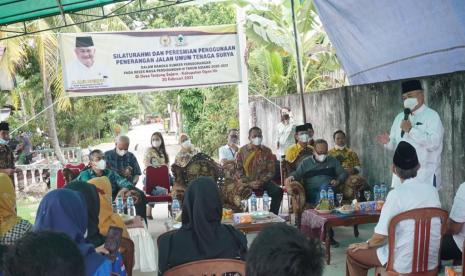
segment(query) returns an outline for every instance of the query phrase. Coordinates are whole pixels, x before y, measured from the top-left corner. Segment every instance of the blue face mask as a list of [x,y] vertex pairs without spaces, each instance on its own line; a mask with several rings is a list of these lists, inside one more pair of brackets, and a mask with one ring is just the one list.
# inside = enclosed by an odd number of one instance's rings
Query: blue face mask
[[1,138],[0,139],[0,145],[5,145],[9,142],[8,141]]

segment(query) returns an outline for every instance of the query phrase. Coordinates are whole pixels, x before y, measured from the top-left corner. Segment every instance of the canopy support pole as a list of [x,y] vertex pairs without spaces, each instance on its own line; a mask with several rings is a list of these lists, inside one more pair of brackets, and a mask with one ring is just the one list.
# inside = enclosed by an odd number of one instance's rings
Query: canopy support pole
[[306,123],[306,114],[304,98],[304,78],[302,70],[302,61],[300,55],[300,45],[298,37],[298,32],[295,13],[295,5],[294,0],[291,0],[291,8],[293,25],[293,29],[295,44],[296,58],[297,68],[298,84],[297,86],[299,90],[300,94],[302,110],[303,119],[303,123]]

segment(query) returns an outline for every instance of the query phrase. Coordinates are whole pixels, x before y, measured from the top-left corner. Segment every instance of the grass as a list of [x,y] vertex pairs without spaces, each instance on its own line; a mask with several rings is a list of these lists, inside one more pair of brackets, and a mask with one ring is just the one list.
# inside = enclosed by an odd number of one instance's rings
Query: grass
[[28,198],[24,199],[17,200],[17,214],[22,218],[34,224],[36,214],[40,200],[36,199]]

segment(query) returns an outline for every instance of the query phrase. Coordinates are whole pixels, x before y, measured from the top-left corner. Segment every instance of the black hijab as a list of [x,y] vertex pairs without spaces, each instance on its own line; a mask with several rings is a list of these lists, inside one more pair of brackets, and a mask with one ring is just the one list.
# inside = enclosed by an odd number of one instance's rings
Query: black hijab
[[99,222],[100,202],[99,198],[98,193],[95,186],[82,181],[72,181],[64,187],[81,193],[86,202],[88,215],[87,234],[86,238],[87,242],[92,243],[96,248],[104,243],[105,239],[100,233],[98,228]]
[[182,225],[181,229],[186,230],[191,230],[198,247],[199,251],[208,256],[215,256],[223,249],[216,243],[212,243],[212,241],[218,240],[219,233],[221,225],[222,211],[222,205],[217,185],[210,177],[200,177],[190,183],[184,197],[182,212]]

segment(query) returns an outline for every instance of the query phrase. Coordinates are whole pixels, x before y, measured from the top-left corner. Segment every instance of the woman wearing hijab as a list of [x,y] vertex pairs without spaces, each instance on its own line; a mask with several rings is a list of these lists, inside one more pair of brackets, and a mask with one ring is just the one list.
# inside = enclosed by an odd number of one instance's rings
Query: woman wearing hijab
[[18,217],[15,209],[16,203],[16,196],[14,187],[10,177],[6,174],[0,172],[0,245],[10,245],[14,244],[17,240],[21,238],[28,232],[32,231],[32,224],[22,218]]
[[221,224],[222,212],[222,206],[218,188],[215,182],[209,177],[200,177],[190,183],[184,197],[182,212],[182,227],[177,231],[162,237],[159,244],[159,275],[161,275],[169,269],[182,264],[198,260],[224,258],[239,259],[244,259],[247,248],[247,241],[244,235],[232,226]]
[[80,181],[72,181],[65,186],[66,189],[70,189],[81,193],[86,203],[88,219],[87,232],[86,240],[91,243],[96,247],[100,246],[105,242],[105,238],[100,234],[99,227],[99,223],[100,203],[99,196],[95,186],[90,185],[86,182]]
[[100,210],[98,218],[99,219],[98,228],[101,235],[106,236],[110,227],[111,226],[115,226],[123,229],[123,237],[130,238],[125,224],[121,218],[118,214],[113,213],[111,196],[112,197],[111,183],[106,176],[94,178],[88,181],[89,184],[94,185],[98,193],[99,198],[100,202]]
[[36,219],[34,227],[34,231],[42,231],[46,230],[64,233],[70,237],[77,245],[85,262],[87,276],[108,276],[111,272],[111,262],[104,256],[97,253],[93,245],[86,242],[84,237],[88,223],[87,222],[87,213],[86,204],[82,196],[77,192],[67,189],[58,189],[47,193],[42,200],[38,208]]

